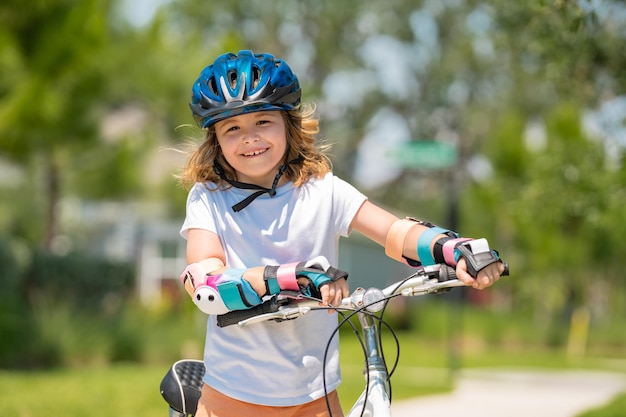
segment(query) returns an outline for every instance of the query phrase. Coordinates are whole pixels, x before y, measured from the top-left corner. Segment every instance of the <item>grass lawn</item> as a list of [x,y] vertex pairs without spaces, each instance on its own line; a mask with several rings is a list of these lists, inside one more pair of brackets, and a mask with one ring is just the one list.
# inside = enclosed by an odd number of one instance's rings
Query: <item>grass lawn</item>
[[626,392],[621,394],[616,397],[608,404],[602,407],[585,412],[577,417],[624,417],[626,410]]
[[94,417],[131,416],[135,417],[167,415],[167,408],[159,392],[159,382],[167,370],[165,366],[117,365],[112,367],[25,372],[0,371],[0,408],[2,416],[21,417],[57,416],[70,417]]
[[[68,417],[141,417],[166,416],[167,408],[159,392],[159,384],[170,364],[153,365],[119,364],[114,366],[65,369],[46,371],[0,371],[0,408],[2,416],[21,417],[59,416]],[[426,342],[409,334],[401,335],[401,348],[400,365],[392,379],[394,400],[447,391],[452,387],[451,374],[448,367],[451,358],[445,344],[441,342]],[[519,355],[485,352],[464,357],[464,366],[518,366],[564,368],[573,366],[579,368],[602,368],[602,364],[587,360],[573,364],[564,360],[559,353],[542,352]],[[362,353],[356,339],[345,333],[342,337],[342,365],[344,381],[340,389],[343,404],[346,409],[355,401],[364,386]],[[394,361],[395,347],[387,345],[385,349],[389,365]],[[587,417],[613,417],[619,414],[604,414],[599,410]],[[613,409],[623,410],[623,397]]]
[[[0,371],[0,408],[2,416],[21,417],[57,416],[70,417],[94,417],[131,416],[136,417],[166,415],[167,407],[159,392],[159,383],[170,365],[166,363],[159,365],[120,364],[114,366],[61,369],[46,371]],[[407,334],[401,341],[402,350],[400,364],[393,376],[393,399],[406,398],[449,390],[451,385],[446,365],[446,352],[435,346],[429,346]],[[365,380],[362,372],[364,364],[361,349],[356,339],[345,333],[342,337],[342,372],[344,381],[340,389],[343,406],[347,409],[358,397],[364,387]],[[389,365],[395,360],[395,346],[389,344],[385,347]]]

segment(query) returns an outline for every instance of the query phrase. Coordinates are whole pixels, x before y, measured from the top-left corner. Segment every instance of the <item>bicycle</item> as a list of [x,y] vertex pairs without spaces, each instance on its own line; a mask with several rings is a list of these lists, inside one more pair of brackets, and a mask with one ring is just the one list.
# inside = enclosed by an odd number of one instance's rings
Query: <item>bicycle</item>
[[[252,309],[233,311],[217,317],[219,327],[223,327],[232,325],[245,326],[264,321],[273,320],[278,322],[295,319],[312,311],[333,308],[341,314],[342,318],[330,339],[346,323],[352,326],[360,340],[365,358],[365,388],[346,417],[391,417],[391,387],[390,378],[398,363],[399,349],[393,366],[390,371],[387,366],[382,348],[381,327],[383,326],[390,330],[398,347],[398,341],[393,330],[382,318],[388,302],[397,296],[417,296],[442,293],[456,287],[466,286],[456,278],[455,270],[443,263],[430,266],[417,268],[413,274],[382,289],[376,288],[364,289],[359,287],[338,306],[327,307],[321,306],[318,299],[313,299],[294,292],[281,292]],[[174,363],[161,382],[161,394],[168,403],[170,417],[194,416],[202,387],[202,378],[205,371],[203,361],[186,359]],[[350,320],[354,315],[358,316],[362,337],[358,334],[358,330]],[[504,262],[505,270],[504,275],[508,275],[508,265]]]

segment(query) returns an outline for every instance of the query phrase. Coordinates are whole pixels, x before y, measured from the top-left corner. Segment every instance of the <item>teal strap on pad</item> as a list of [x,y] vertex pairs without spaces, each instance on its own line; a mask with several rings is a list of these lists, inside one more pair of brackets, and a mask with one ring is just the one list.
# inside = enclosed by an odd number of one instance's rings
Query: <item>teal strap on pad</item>
[[437,235],[442,234],[447,234],[451,231],[436,226],[423,231],[418,240],[417,247],[417,252],[419,259],[420,263],[425,266],[435,265],[435,261],[432,255],[431,250],[431,245],[432,241]]
[[221,282],[217,284],[217,288],[224,303],[229,310],[244,310],[261,303],[261,299],[251,286],[249,282],[242,278],[246,270],[244,269],[228,268],[222,275]]
[[322,284],[333,281],[331,279],[331,278],[321,271],[319,272],[306,271],[302,271],[297,274],[299,275],[303,275],[305,276],[312,281],[316,288],[319,288]]
[[270,279],[266,279],[268,294],[277,294],[281,292],[281,289],[276,278],[268,278]]

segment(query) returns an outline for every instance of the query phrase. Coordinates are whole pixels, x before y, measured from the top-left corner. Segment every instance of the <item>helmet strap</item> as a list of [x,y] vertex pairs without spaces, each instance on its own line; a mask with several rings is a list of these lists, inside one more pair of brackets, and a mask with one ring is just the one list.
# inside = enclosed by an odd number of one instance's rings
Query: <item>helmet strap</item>
[[279,167],[277,175],[275,176],[271,189],[254,184],[241,182],[227,178],[223,168],[217,160],[214,161],[214,169],[221,179],[225,181],[235,188],[253,190],[258,190],[238,203],[232,206],[233,211],[238,212],[245,208],[253,201],[260,196],[266,193],[272,198],[276,193],[276,189],[279,181],[288,167],[289,165],[300,162],[303,158],[301,155],[285,163]]

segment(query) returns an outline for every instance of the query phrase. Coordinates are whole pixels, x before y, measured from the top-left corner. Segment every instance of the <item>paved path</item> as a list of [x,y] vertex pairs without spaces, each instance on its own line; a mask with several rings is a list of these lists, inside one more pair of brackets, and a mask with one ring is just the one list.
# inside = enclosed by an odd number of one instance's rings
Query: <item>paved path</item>
[[573,417],[584,411],[608,403],[617,393],[626,391],[626,374],[590,371],[566,371],[558,372],[523,370],[465,370],[460,373],[454,392],[448,394],[431,396],[409,400],[394,401],[392,405],[392,417],[456,417]]

